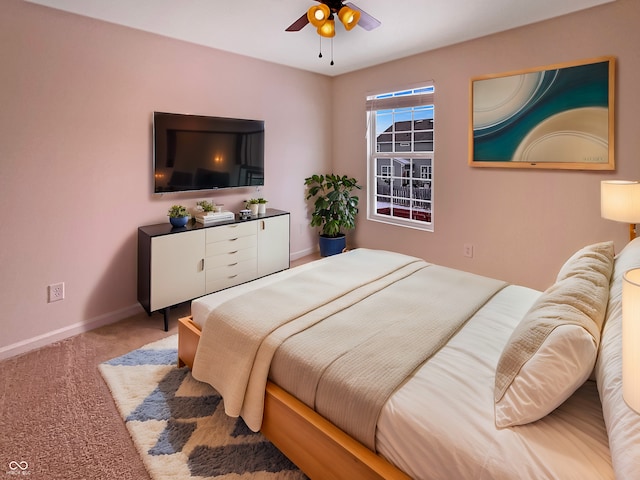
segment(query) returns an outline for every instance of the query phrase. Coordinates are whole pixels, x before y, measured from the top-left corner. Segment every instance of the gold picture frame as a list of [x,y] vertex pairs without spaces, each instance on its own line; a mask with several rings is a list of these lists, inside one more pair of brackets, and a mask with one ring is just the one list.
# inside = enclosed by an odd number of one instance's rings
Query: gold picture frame
[[477,167],[600,170],[614,170],[614,106],[615,58],[610,55],[596,58],[504,73],[479,76],[470,80],[469,166]]

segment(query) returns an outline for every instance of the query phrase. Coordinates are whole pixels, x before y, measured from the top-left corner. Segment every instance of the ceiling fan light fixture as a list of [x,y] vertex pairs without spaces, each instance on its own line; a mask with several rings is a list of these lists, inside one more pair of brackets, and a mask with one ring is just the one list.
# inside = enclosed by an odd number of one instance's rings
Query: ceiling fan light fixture
[[329,7],[324,4],[318,4],[320,5],[310,7],[307,13],[307,17],[310,23],[315,27],[319,28],[326,23],[329,18],[331,13]]
[[338,16],[341,22],[344,26],[347,31],[353,29],[358,23],[360,19],[360,12],[351,8],[347,6],[343,6],[338,12]]
[[335,36],[335,20],[332,18],[327,19],[322,25],[318,27],[317,32],[321,37],[331,38]]

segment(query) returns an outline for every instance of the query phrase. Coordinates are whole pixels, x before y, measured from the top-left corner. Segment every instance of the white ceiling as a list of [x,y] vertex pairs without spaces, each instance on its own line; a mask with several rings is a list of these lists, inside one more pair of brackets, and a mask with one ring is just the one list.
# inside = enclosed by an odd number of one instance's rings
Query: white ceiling
[[356,5],[382,22],[381,26],[371,31],[358,27],[348,32],[336,21],[336,35],[333,41],[334,66],[330,66],[331,40],[322,39],[323,58],[318,58],[320,39],[312,26],[308,25],[298,32],[285,32],[286,28],[316,3],[312,0],[26,0],[31,2],[186,41],[327,75],[334,76],[392,60],[588,8],[616,0],[350,0]]

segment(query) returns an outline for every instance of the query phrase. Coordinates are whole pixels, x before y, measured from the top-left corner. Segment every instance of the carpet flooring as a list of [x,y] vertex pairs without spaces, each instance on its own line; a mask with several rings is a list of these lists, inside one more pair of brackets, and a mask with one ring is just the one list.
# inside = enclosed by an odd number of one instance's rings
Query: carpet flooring
[[156,313],[150,317],[144,312],[114,324],[102,327],[18,356],[0,361],[0,478],[29,478],[33,480],[127,479],[151,480],[115,405],[109,390],[98,370],[99,364],[149,343],[177,333],[177,319],[189,314],[189,304],[171,309],[169,333],[162,330],[162,315]]
[[108,384],[139,452],[153,480],[189,479],[208,480],[305,480],[305,476],[262,435],[251,431],[240,418],[230,418],[225,414],[221,396],[211,386],[194,380],[188,368],[177,368],[177,336],[174,335],[115,358],[100,365],[100,371]]

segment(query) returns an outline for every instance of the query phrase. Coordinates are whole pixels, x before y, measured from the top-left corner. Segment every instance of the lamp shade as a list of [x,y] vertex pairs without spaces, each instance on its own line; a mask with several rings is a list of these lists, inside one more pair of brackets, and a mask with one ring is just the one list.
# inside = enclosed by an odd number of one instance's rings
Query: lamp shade
[[344,26],[347,31],[353,29],[358,23],[360,19],[360,12],[351,8],[347,6],[343,6],[338,12],[338,16],[341,22]]
[[622,350],[623,362],[622,371],[623,397],[628,406],[640,414],[640,269],[633,269],[626,272],[623,277],[622,302]]
[[315,27],[319,28],[329,19],[331,12],[328,6],[324,4],[318,4],[320,5],[310,7],[307,13],[307,17],[310,23]]
[[317,33],[320,35],[324,37],[330,38],[335,36],[335,23],[334,19],[330,18],[319,27],[318,26]]
[[606,219],[633,224],[640,223],[640,183],[633,181],[601,181],[601,216]]

